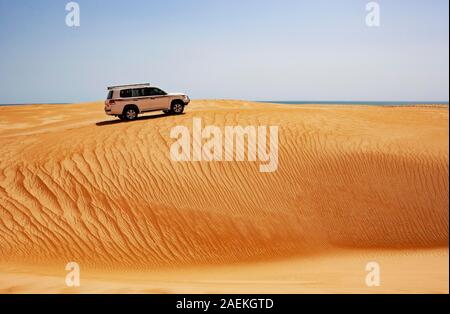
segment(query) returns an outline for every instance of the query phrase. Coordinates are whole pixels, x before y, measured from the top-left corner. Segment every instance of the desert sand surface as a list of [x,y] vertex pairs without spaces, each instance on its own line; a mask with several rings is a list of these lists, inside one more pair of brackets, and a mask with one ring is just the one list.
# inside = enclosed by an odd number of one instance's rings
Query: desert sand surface
[[[192,102],[181,116],[165,116],[158,112],[142,116],[135,122],[122,122],[104,114],[102,102],[67,105],[39,105],[0,107],[0,292],[7,293],[212,293],[347,293],[449,293],[448,211],[449,106],[388,107],[335,105],[277,105],[228,100],[198,100]],[[174,126],[183,125],[191,129],[193,118],[201,118],[204,125],[226,126],[275,125],[279,127],[279,164],[276,172],[260,173],[256,162],[173,162],[170,157],[170,131]],[[65,286],[66,264],[73,261],[81,266],[81,286],[74,289]],[[380,265],[381,285],[369,288],[365,283],[367,263],[373,261]]]

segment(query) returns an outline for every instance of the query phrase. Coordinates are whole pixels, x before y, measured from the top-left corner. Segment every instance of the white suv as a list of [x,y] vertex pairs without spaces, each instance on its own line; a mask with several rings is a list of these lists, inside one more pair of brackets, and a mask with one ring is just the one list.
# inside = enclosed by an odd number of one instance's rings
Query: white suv
[[185,106],[189,104],[190,100],[187,95],[179,93],[171,93],[169,94],[156,87],[152,87],[147,83],[145,84],[140,84],[116,86],[108,87],[109,92],[105,104],[105,113],[108,115],[116,116],[123,120],[135,120],[139,114],[147,112],[161,110],[167,114],[182,114]]

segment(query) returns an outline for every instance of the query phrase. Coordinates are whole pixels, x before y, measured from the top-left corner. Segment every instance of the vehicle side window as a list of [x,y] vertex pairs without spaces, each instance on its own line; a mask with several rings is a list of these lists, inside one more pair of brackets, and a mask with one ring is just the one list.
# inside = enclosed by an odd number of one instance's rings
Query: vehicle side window
[[107,99],[107,100],[111,100],[113,97],[113,90],[111,90],[108,92]]
[[153,95],[151,93],[151,89],[149,88],[143,88],[142,91],[142,95],[145,96],[149,96]]
[[158,88],[151,88],[151,95],[153,96],[157,96],[166,95],[166,93],[160,89]]
[[123,98],[127,98],[132,97],[132,90],[130,89],[123,89],[125,90],[121,90],[120,93],[120,97]]
[[143,95],[143,89],[139,88],[137,89],[133,89],[132,92],[132,97],[142,97]]

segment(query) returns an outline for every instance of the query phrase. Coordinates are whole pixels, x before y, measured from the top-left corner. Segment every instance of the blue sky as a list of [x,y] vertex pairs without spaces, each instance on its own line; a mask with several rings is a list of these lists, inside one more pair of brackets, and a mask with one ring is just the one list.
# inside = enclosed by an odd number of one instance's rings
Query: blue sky
[[224,98],[262,100],[296,100],[449,101],[449,61],[448,0],[378,0],[381,7],[381,27],[369,28],[365,23],[367,0],[167,0],[163,1],[133,0],[79,0],[82,26],[75,28],[67,27],[65,6],[68,1],[54,0],[0,0],[0,103],[61,102],[75,102],[104,99],[107,85],[124,83],[149,82],[168,91],[188,93],[193,98]]

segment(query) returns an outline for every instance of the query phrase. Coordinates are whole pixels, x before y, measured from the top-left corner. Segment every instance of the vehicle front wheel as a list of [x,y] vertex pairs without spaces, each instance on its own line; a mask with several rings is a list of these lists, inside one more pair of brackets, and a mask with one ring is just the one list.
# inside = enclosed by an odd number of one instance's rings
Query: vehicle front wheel
[[169,114],[172,112],[169,110],[163,110],[163,113],[165,114]]
[[174,102],[171,107],[171,112],[175,114],[182,114],[184,110],[184,105],[180,102]]

